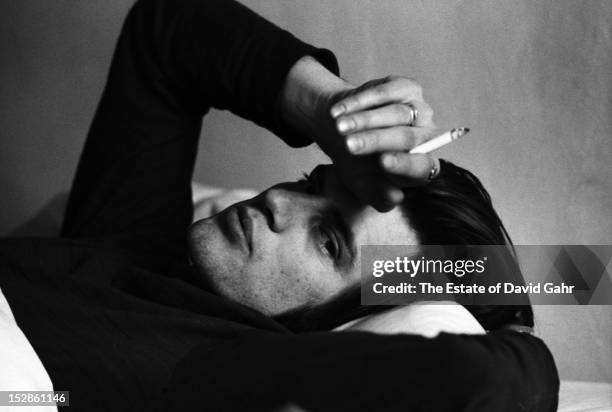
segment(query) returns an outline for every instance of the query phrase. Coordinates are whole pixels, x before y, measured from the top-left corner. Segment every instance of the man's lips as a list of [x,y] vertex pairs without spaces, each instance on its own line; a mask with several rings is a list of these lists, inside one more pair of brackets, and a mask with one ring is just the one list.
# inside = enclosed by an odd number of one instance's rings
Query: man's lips
[[240,205],[236,207],[238,216],[242,231],[248,247],[250,253],[252,253],[253,247],[253,223],[252,218],[249,214],[247,206]]
[[227,211],[226,218],[231,237],[239,241],[242,243],[246,251],[250,254],[252,250],[252,242],[253,224],[246,207],[242,206],[234,206]]

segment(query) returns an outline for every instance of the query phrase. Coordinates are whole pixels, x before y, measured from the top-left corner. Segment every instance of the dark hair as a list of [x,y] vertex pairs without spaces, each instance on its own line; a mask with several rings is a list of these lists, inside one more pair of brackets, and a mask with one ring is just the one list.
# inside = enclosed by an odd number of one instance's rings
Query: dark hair
[[[490,196],[477,177],[467,170],[441,158],[440,174],[427,185],[404,190],[405,198],[401,206],[403,213],[416,233],[420,245],[507,245],[506,249],[501,247],[498,258],[514,281],[524,282],[516,257],[512,242],[501,220],[493,207]],[[326,330],[363,316],[388,310],[392,306],[361,306],[360,285],[356,285],[330,301],[316,307],[298,309],[276,318],[293,331]],[[527,299],[524,305],[471,305],[465,306],[486,330],[493,330],[509,324],[516,324],[533,327],[533,311]]]

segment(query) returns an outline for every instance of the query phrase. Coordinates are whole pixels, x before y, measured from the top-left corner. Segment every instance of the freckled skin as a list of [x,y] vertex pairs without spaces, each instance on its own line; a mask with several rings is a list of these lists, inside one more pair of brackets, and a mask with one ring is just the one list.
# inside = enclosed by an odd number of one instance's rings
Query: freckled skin
[[[314,193],[307,191],[302,183],[283,183],[272,187],[254,198],[231,206],[215,216],[195,222],[189,230],[189,245],[192,260],[202,281],[221,295],[270,315],[277,315],[298,307],[322,303],[347,288],[359,282],[359,244],[416,244],[416,235],[398,208],[386,213],[379,213],[370,206],[360,205],[339,183],[332,166],[320,166],[314,171],[323,183]],[[322,252],[320,239],[313,235],[313,220],[331,206],[338,208],[354,234],[356,250],[355,266],[344,272],[334,265],[334,260]],[[247,206],[253,229],[251,254],[236,229],[228,229],[228,222],[238,206]]]

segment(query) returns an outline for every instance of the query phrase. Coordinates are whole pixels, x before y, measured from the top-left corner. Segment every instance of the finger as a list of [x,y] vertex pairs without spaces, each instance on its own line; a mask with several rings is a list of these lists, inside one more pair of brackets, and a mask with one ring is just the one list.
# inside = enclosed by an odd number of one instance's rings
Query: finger
[[397,187],[393,186],[387,186],[382,188],[379,193],[368,202],[370,205],[378,211],[383,213],[391,210],[402,202],[404,198],[404,194],[402,190]]
[[431,128],[435,126],[433,121],[433,117],[434,113],[430,105],[424,101],[420,100],[413,100],[408,102],[408,105],[413,107],[415,111],[414,116],[415,117],[412,123],[412,127],[429,127]]
[[413,80],[403,77],[390,76],[373,82],[370,82],[360,87],[353,93],[337,102],[331,107],[331,115],[335,118],[341,115],[363,110],[390,103],[399,103],[414,100],[418,101],[423,100],[421,86]]
[[400,204],[403,200],[404,199],[404,195],[403,191],[399,188],[394,186],[389,186],[385,191],[385,195],[387,203],[388,204],[396,205]]
[[407,104],[396,103],[382,106],[375,109],[356,112],[339,117],[336,122],[338,132],[345,135],[364,130],[383,127],[389,127],[403,125],[426,127],[432,125],[433,112],[427,103],[422,102],[413,101]]
[[347,150],[354,155],[365,155],[375,153],[408,151],[420,144],[432,138],[435,134],[435,128],[417,128],[404,126],[397,127],[374,129],[361,132],[350,135],[346,140]]
[[440,170],[440,165],[438,159],[425,154],[412,154],[396,152],[385,154],[381,157],[381,164],[383,169],[392,182],[402,187],[416,186],[426,184],[431,180],[436,178]]
[[403,200],[404,194],[400,189],[391,183],[389,179],[382,174],[379,174],[352,181],[351,188],[352,193],[361,203],[370,205],[380,212],[385,212],[392,209]]
[[371,110],[365,110],[347,114],[340,117],[336,120],[336,125],[338,132],[345,135],[363,130],[381,127],[388,127],[402,125],[407,125],[415,127],[434,127],[433,116],[434,112],[430,105],[423,101],[412,100],[406,103],[396,103],[384,105]]

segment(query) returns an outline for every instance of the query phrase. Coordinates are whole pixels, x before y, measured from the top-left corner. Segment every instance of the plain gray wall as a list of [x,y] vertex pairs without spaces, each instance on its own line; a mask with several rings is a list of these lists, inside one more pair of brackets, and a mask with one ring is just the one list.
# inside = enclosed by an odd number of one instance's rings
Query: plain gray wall
[[[467,167],[480,176],[517,244],[612,244],[612,1],[538,1],[357,1],[341,0],[295,1],[245,0],[244,3],[307,41],[336,51],[344,77],[355,83],[392,73],[413,76],[424,86],[426,98],[435,109],[437,124],[443,129],[459,126],[470,126],[473,131],[466,139],[440,151],[440,155]],[[5,234],[30,217],[56,193],[69,189],[84,139],[104,83],[113,47],[131,0],[73,1],[20,0],[0,2],[0,191],[2,199],[0,234]],[[205,120],[196,178],[202,182],[229,187],[253,187],[262,189],[281,180],[293,179],[325,158],[314,148],[291,151],[269,133],[231,115],[215,111]],[[612,381],[612,307],[537,307],[540,332],[553,350],[564,378]]]

